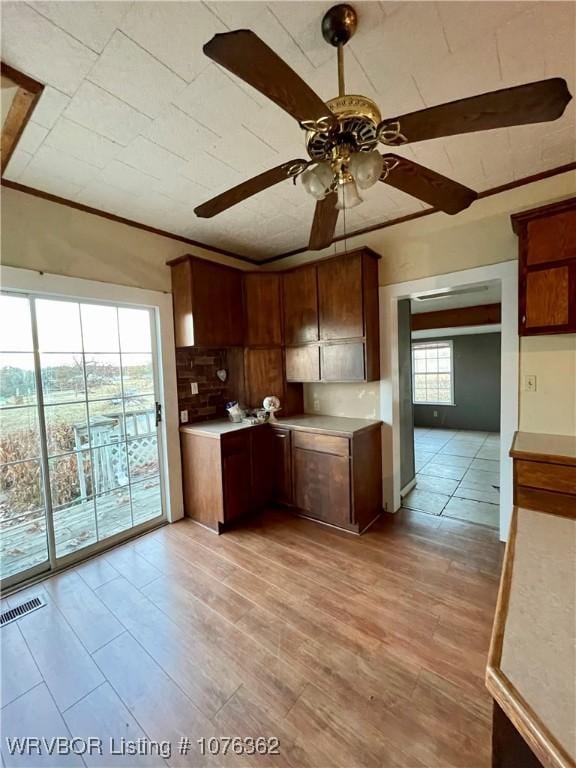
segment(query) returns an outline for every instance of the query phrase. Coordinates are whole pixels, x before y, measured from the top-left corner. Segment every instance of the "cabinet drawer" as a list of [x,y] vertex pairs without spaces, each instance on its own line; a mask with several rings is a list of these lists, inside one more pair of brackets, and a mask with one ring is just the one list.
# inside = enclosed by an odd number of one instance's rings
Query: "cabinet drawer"
[[543,489],[558,492],[572,494],[576,494],[576,467],[572,466],[517,460],[515,463],[517,485]]
[[288,381],[299,382],[312,382],[320,380],[320,351],[318,345],[309,345],[300,347],[291,347],[286,349],[286,377]]
[[293,445],[298,448],[341,456],[345,457],[349,457],[349,439],[336,436],[297,431],[295,430],[293,436]]

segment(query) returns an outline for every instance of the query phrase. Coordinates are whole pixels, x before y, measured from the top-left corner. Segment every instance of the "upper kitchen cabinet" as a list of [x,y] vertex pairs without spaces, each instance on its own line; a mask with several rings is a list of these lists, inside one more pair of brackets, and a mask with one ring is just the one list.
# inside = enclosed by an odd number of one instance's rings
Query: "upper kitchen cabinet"
[[226,347],[244,345],[243,274],[239,270],[188,255],[169,262],[171,267],[175,325],[175,339],[177,347],[200,346]]
[[318,296],[317,273],[316,265],[309,265],[292,270],[283,274],[282,278],[283,290],[284,331],[286,345],[293,345],[316,341],[319,337],[318,316]]
[[[379,373],[378,255],[369,249],[364,249],[325,260],[313,265],[287,272],[284,276],[284,301],[286,346],[286,372],[289,381],[360,382],[378,380]],[[316,303],[313,308],[314,289],[316,289]],[[311,319],[302,326],[304,316]],[[298,311],[293,309],[298,303]],[[306,315],[302,309],[306,306]]]
[[318,264],[318,294],[320,339],[325,340],[338,340],[362,337],[364,333],[364,317],[362,296],[363,290],[363,282],[362,267],[363,257],[361,253],[356,253],[345,258],[339,257]]
[[519,335],[559,334],[576,332],[576,197],[569,200],[513,215],[512,220],[513,228],[519,238]]
[[245,340],[245,344],[249,347],[269,347],[280,346],[282,342],[281,294],[281,276],[276,273],[244,273]]

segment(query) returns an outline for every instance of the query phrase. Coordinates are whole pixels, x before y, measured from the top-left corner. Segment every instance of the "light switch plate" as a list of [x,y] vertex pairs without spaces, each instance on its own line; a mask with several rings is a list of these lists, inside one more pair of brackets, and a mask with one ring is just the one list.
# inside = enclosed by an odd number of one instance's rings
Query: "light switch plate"
[[524,387],[525,391],[530,392],[536,392],[537,388],[537,379],[536,375],[525,375],[524,380]]
[[193,382],[191,383],[190,384],[191,394],[193,395],[197,395],[199,390],[198,389],[198,384],[197,382]]
[[183,423],[187,423],[188,421],[188,410],[181,410],[180,413],[180,422]]

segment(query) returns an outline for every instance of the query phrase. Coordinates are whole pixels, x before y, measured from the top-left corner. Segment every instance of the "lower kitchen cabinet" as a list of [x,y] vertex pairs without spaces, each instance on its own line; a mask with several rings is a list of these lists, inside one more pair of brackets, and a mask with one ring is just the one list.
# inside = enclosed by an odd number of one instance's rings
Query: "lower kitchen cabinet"
[[302,429],[302,418],[295,420],[299,426],[281,423],[227,430],[225,425],[220,433],[208,424],[181,427],[184,501],[186,515],[219,532],[252,512],[265,508],[271,502],[293,509],[295,513],[357,533],[365,529],[382,511],[381,453],[381,427],[379,422],[370,422],[348,434]]
[[203,434],[200,424],[195,427],[182,427],[180,431],[183,469],[184,508],[186,515],[219,532],[226,526],[261,508],[270,501],[272,482],[272,442],[270,432],[266,425],[229,432],[221,435]]
[[382,512],[381,460],[381,446],[380,425],[373,428],[364,430],[349,437],[294,431],[292,439],[293,489],[294,507],[299,513],[329,524],[359,533]]
[[224,436],[221,441],[224,523],[230,523],[244,516],[250,512],[252,507],[252,464],[251,447],[252,437],[249,430],[245,430]]
[[295,447],[293,451],[294,475],[294,505],[302,512],[310,517],[339,526],[347,527],[351,524],[350,509],[350,463],[348,457],[339,456]]

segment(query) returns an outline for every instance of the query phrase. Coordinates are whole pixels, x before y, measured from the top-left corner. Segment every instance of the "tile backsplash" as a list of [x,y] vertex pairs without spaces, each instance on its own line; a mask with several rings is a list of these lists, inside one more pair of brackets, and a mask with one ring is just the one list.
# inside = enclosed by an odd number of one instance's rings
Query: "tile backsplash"
[[[233,392],[234,384],[233,380],[230,376],[224,383],[219,380],[216,373],[220,369],[229,369],[228,360],[228,350],[224,348],[189,347],[176,349],[177,385],[178,393],[179,411],[188,410],[188,422],[196,422],[217,418],[226,417],[225,405],[229,400],[238,398],[238,393]],[[198,394],[191,394],[191,383],[198,383]]]

